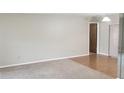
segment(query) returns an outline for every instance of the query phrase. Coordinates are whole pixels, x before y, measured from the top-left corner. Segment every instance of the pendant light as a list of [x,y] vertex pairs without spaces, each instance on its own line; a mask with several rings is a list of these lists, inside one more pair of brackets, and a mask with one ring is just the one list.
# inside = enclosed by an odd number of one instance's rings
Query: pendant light
[[112,20],[110,18],[106,16],[107,17],[103,17],[102,22],[110,22]]

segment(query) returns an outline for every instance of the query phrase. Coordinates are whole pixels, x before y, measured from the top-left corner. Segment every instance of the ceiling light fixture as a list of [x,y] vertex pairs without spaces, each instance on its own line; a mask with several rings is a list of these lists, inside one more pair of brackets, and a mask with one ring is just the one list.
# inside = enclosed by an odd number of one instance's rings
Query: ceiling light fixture
[[112,20],[108,17],[103,17],[102,22],[110,22]]

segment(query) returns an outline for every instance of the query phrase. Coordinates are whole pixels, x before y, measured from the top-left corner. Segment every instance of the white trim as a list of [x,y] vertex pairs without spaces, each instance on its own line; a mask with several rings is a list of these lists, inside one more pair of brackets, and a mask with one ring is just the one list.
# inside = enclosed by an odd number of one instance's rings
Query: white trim
[[98,53],[101,55],[108,56],[114,58],[118,58],[118,56],[113,56],[109,55],[106,53]]
[[[97,54],[100,54],[99,48],[100,50],[99,46],[100,47],[99,43],[100,35],[99,36],[100,30],[99,31],[100,26],[99,28],[99,22],[88,22],[88,43],[89,44],[89,39],[90,35],[89,32],[90,34],[90,28],[89,30],[90,26],[91,23],[96,23],[97,25]],[[89,47],[89,45],[88,44],[88,47]],[[88,49],[88,50],[89,50],[90,49]]]
[[68,59],[78,57],[84,56],[88,56],[90,54],[85,54],[81,55],[78,55],[65,57],[57,58],[46,59],[33,61],[25,63],[15,64],[3,66],[0,66],[0,68],[13,67],[18,66],[31,64],[43,62],[53,61],[57,60]]
[[100,26],[98,22],[97,23],[97,54],[99,54],[100,50]]
[[102,55],[108,56],[108,54],[106,53],[100,53],[102,52],[98,53]]

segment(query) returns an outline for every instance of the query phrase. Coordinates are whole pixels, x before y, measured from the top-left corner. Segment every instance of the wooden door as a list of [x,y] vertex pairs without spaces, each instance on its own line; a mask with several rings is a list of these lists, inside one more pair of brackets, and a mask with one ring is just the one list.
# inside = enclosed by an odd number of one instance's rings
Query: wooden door
[[97,53],[97,24],[95,23],[91,23],[90,26],[90,40],[89,38],[90,42],[89,46],[90,45],[89,49],[90,47],[90,52],[93,53]]

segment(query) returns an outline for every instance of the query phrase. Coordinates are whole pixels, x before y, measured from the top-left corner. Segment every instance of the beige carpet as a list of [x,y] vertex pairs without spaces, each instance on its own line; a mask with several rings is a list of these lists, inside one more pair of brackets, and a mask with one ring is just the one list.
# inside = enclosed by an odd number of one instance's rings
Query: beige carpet
[[0,78],[3,79],[110,79],[113,77],[110,77],[102,73],[91,69],[82,65],[71,60],[60,60],[58,61],[53,61],[37,63],[28,65],[18,66],[14,67],[2,68],[0,70]]

